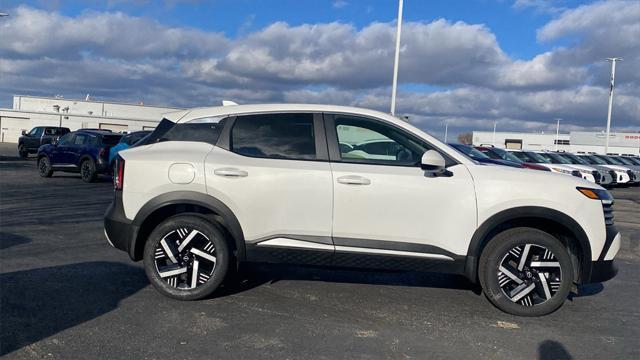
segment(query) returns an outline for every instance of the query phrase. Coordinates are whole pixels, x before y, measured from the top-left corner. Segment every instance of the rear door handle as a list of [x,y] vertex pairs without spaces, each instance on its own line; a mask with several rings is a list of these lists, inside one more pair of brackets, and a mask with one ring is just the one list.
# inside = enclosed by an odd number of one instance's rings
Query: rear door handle
[[234,168],[221,168],[219,169],[215,169],[214,172],[215,175],[226,177],[244,177],[248,176],[248,172],[247,171],[241,170]]
[[342,184],[353,185],[370,185],[372,181],[367,178],[361,176],[355,175],[345,175],[347,176],[342,176],[337,178],[337,182]]

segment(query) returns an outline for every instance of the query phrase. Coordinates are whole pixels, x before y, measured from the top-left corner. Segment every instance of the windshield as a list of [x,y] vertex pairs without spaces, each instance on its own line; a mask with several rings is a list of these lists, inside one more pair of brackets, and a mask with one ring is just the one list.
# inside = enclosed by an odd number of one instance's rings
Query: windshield
[[514,151],[516,152],[509,152],[513,155],[519,159],[523,162],[535,162],[530,158],[524,152],[518,151]]
[[494,148],[490,150],[497,154],[501,157],[501,159],[509,161],[518,163],[522,163],[522,160],[505,150],[501,149]]
[[608,156],[598,155],[593,156],[595,157],[602,160],[608,164],[611,165],[623,165],[622,163]]
[[632,158],[627,158],[627,160],[632,162],[636,165],[640,165],[640,158],[630,157]]
[[537,153],[531,152],[525,152],[526,155],[531,159],[533,163],[551,163],[551,161],[549,160]]
[[566,159],[559,155],[554,153],[542,153],[541,155],[548,158],[552,163],[559,164],[572,164],[572,162],[567,159]]
[[603,165],[607,165],[608,163],[601,159],[597,157],[589,155],[585,155],[581,157],[585,159],[590,163],[593,164]]
[[571,154],[561,154],[563,155],[559,155],[574,164],[589,165],[590,163],[583,159],[575,155]]
[[474,148],[470,146],[459,144],[455,144],[451,146],[453,147],[460,152],[472,158],[473,159],[489,159],[489,157],[483,153]]
[[635,164],[635,163],[626,158],[622,157],[616,157],[615,159],[622,163],[626,165],[630,165],[634,166]]

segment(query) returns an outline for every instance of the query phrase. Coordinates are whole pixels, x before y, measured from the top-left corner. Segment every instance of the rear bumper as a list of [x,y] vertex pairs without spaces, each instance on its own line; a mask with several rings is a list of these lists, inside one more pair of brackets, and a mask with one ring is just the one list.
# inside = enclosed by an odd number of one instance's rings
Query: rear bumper
[[138,232],[138,227],[132,224],[132,221],[126,218],[122,203],[122,192],[116,191],[115,194],[114,199],[107,210],[104,217],[104,229],[105,235],[109,244],[116,248],[128,253],[133,260],[131,245],[136,237]]

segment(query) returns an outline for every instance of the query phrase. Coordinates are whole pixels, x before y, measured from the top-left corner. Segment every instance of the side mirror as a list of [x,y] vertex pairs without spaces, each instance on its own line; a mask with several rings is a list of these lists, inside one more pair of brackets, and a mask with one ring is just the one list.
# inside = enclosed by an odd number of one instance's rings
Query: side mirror
[[59,142],[59,137],[57,136],[52,138],[50,143],[55,146],[57,146]]
[[22,130],[21,133],[23,135],[27,135],[27,134],[26,130]]
[[446,162],[444,158],[441,154],[434,150],[427,150],[423,155],[421,161],[421,168],[427,172],[434,175],[440,175],[446,172],[445,165]]

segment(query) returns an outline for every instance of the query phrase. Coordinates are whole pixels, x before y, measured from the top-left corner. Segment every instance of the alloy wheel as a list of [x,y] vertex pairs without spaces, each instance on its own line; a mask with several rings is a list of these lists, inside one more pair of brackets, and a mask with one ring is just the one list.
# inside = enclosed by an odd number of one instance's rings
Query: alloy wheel
[[49,169],[49,161],[45,158],[41,158],[38,164],[39,165],[38,168],[41,176],[45,176],[48,173]]
[[91,167],[88,161],[84,161],[81,166],[81,176],[83,179],[87,179],[91,177]]
[[190,229],[183,227],[174,230],[168,233],[159,241],[154,250],[154,260],[157,272],[161,279],[171,286],[178,289],[194,289],[206,283],[213,274],[216,267],[216,250],[213,244],[206,235],[195,229]]
[[533,306],[541,304],[549,300],[559,289],[562,283],[562,273],[560,263],[554,254],[544,246],[532,244],[526,244],[512,248],[501,260],[497,270],[498,284],[504,294],[509,300],[524,306]]

